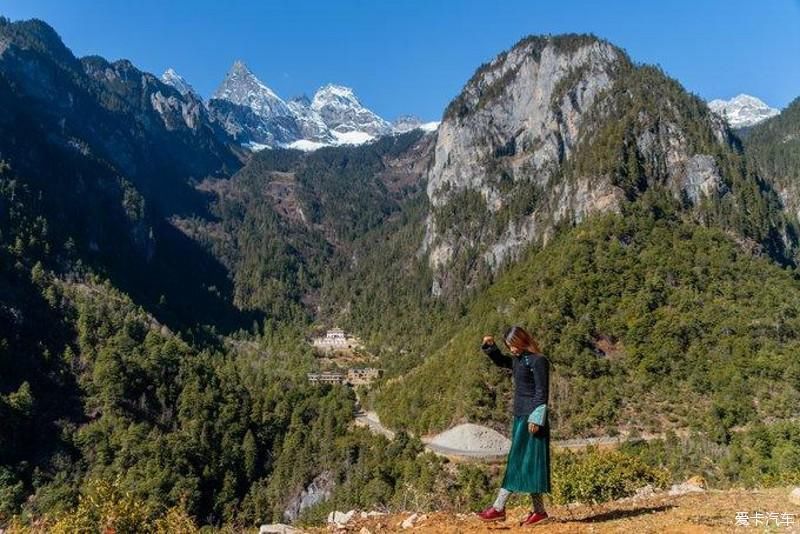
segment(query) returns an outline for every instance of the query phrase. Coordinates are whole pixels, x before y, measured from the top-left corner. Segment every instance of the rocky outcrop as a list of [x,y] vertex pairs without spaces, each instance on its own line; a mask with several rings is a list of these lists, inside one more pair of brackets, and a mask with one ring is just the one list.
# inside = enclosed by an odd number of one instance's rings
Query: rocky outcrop
[[433,163],[428,175],[427,192],[431,207],[422,248],[434,272],[432,292],[437,295],[454,294],[518,255],[522,249],[534,242],[546,243],[560,223],[579,223],[592,214],[619,210],[623,202],[658,184],[673,192],[675,197],[695,206],[705,197],[726,195],[730,190],[717,161],[729,151],[730,134],[723,121],[657,69],[634,66],[622,50],[591,36],[529,37],[479,69],[447,110],[438,131]]
[[292,499],[283,514],[285,520],[289,522],[295,521],[305,509],[325,501],[330,497],[335,486],[335,481],[331,472],[326,471],[315,477],[312,481],[302,492]]

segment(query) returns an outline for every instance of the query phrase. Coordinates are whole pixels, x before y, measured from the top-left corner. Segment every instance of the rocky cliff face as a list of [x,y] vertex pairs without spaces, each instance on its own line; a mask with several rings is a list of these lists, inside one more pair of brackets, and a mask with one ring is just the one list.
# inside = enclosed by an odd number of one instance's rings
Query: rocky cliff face
[[[727,196],[735,180],[720,170],[735,167],[730,135],[721,119],[656,68],[634,66],[622,50],[591,36],[570,35],[553,37],[529,37],[479,69],[446,111],[438,136],[427,186],[431,206],[423,248],[435,273],[432,291],[436,296],[456,292],[514,257],[530,243],[547,241],[558,224],[580,222],[592,213],[619,210],[623,202],[635,200],[648,188],[663,187],[690,207]],[[740,170],[732,172],[742,179]]]

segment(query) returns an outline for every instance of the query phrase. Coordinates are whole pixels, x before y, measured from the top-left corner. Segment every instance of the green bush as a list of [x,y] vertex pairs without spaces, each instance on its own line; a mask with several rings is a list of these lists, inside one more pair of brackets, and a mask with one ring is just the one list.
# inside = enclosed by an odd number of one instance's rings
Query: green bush
[[648,485],[662,489],[669,481],[669,473],[662,469],[651,467],[635,456],[627,455],[618,451],[606,451],[591,447],[588,451],[581,453],[564,452],[553,455],[552,478],[553,486],[551,495],[554,502],[560,504],[575,502],[590,503],[599,503],[631,496],[641,487]]

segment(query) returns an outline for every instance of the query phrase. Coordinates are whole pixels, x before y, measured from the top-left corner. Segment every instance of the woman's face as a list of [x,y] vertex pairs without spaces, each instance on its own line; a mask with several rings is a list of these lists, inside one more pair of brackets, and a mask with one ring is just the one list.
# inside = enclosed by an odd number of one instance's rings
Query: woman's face
[[516,347],[512,345],[507,345],[508,348],[511,353],[516,356],[520,355],[522,352],[521,350]]

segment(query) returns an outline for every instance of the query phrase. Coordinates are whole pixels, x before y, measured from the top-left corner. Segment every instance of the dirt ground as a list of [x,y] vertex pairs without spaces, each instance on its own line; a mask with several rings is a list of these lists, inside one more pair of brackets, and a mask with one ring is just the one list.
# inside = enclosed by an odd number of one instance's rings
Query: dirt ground
[[[675,496],[661,493],[635,500],[625,500],[594,506],[548,506],[551,517],[548,523],[526,528],[518,527],[518,521],[528,513],[526,508],[508,509],[506,522],[484,524],[472,514],[454,514],[441,512],[420,514],[411,528],[402,528],[402,524],[412,513],[401,513],[363,519],[357,514],[340,532],[367,534],[376,534],[386,532],[476,533],[521,532],[532,530],[543,533],[681,533],[694,534],[714,532],[747,532],[800,533],[800,506],[789,503],[790,488],[771,488],[762,490],[749,490],[711,491]],[[747,513],[747,525],[737,525],[737,513]],[[757,526],[755,518],[757,511],[765,516]],[[336,530],[333,526],[316,532]]]

